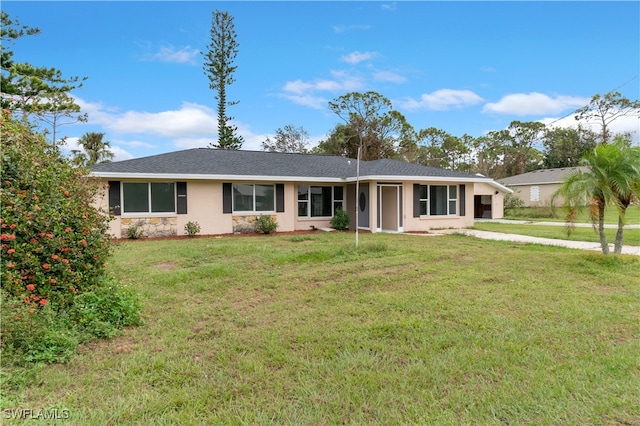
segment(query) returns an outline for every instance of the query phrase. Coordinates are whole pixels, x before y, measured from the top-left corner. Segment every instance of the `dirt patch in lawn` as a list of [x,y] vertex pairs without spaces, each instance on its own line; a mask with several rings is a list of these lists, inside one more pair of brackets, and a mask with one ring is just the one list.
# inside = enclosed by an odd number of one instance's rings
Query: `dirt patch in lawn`
[[177,262],[173,261],[165,261],[163,262],[157,263],[153,265],[155,267],[162,270],[166,270],[168,271],[172,270],[177,266]]

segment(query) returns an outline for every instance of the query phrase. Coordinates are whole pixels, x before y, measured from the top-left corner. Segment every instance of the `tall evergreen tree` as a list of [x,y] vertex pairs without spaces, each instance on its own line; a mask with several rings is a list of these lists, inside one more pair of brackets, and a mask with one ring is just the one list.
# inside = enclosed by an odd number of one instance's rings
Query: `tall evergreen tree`
[[238,51],[239,46],[234,26],[233,18],[229,13],[216,10],[213,14],[210,35],[211,42],[205,55],[204,68],[205,74],[210,79],[209,88],[217,92],[216,96],[218,117],[218,144],[210,143],[211,147],[226,149],[240,149],[244,139],[237,134],[237,126],[230,124],[234,117],[227,116],[226,111],[227,106],[233,106],[239,101],[227,101],[226,87],[236,81],[233,75],[237,68],[234,64]]

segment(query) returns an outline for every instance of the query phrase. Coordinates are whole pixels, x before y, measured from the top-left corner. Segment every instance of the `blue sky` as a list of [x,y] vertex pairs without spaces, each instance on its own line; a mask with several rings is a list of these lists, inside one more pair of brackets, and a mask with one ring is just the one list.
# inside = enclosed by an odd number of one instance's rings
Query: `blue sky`
[[[227,11],[233,16],[239,44],[235,82],[227,88],[227,97],[240,103],[227,109],[245,140],[243,149],[258,150],[265,138],[286,125],[304,126],[314,144],[325,137],[341,119],[327,109],[328,102],[351,91],[375,91],[388,98],[417,130],[434,126],[455,135],[480,135],[507,127],[512,120],[553,122],[557,125],[576,125],[571,112],[587,104],[592,95],[617,90],[630,99],[639,99],[640,2],[205,2],[123,1],[109,2],[3,1],[2,8],[14,19],[41,30],[38,36],[20,38],[13,47],[16,60],[60,69],[65,76],[88,76],[83,87],[73,92],[89,119],[88,124],[60,126],[58,133],[67,135],[70,149],[85,131],[104,132],[119,160],[202,146],[217,140],[216,100],[202,67],[214,10]],[[638,116],[617,120],[614,130],[639,132]]]

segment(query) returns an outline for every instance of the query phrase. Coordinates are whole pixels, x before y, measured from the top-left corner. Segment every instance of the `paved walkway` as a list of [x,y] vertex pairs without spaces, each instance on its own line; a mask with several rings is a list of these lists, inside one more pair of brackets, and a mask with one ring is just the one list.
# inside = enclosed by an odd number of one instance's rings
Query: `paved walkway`
[[[507,241],[548,245],[587,250],[601,251],[600,243],[564,240],[536,237],[514,234],[509,234],[497,232],[484,231],[469,229],[445,229],[445,230],[430,231],[437,234],[461,234],[468,235],[483,239]],[[518,221],[496,220],[489,220],[494,222],[509,223],[525,223],[534,225],[551,225],[564,226],[564,222],[532,222]],[[634,246],[623,245],[622,249],[622,253],[632,255],[640,256],[640,247]],[[624,229],[639,229],[640,225],[627,225]],[[591,224],[576,224],[582,227],[586,226],[591,227]],[[614,245],[610,244],[610,250],[613,254]],[[613,227],[618,227],[614,224]]]

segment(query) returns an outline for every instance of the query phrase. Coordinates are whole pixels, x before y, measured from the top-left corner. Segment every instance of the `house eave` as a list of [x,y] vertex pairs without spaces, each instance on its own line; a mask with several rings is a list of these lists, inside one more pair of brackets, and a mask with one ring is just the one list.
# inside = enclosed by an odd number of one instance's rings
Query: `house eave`
[[[204,181],[208,180],[227,181],[262,182],[307,182],[330,183],[355,183],[358,178],[354,177],[342,178],[335,177],[301,176],[278,176],[232,175],[198,174],[154,173],[131,173],[109,172],[92,172],[89,176],[106,179],[121,180],[173,180]],[[359,181],[409,181],[471,183],[486,183],[506,193],[513,193],[513,190],[492,180],[472,177],[418,176],[376,175],[365,175],[359,177]]]
[[344,178],[322,177],[315,177],[307,176],[303,177],[295,176],[267,176],[245,175],[225,175],[203,174],[186,174],[164,173],[141,173],[93,172],[89,176],[107,179],[117,179],[122,180],[131,179],[141,180],[139,179],[150,180],[206,180],[229,181],[246,181],[257,182],[262,181],[275,182],[291,182],[310,181],[317,182],[340,183],[345,182]]

